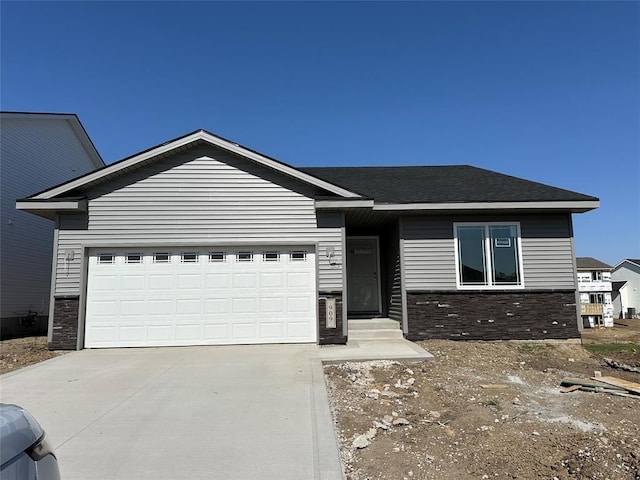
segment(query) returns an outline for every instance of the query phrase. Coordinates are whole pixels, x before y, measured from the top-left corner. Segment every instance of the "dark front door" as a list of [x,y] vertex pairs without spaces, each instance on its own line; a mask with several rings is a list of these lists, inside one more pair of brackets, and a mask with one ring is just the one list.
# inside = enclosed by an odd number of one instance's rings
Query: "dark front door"
[[347,280],[348,312],[359,313],[380,313],[380,286],[378,244],[378,237],[352,237],[347,239]]

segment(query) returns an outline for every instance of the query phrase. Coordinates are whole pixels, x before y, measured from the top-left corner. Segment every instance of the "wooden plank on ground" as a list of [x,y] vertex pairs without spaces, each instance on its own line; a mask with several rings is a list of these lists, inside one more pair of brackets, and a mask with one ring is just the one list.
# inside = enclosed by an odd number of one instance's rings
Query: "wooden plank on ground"
[[483,389],[504,389],[508,388],[508,385],[502,384],[482,384],[479,386]]
[[627,389],[611,385],[598,380],[581,378],[564,378],[561,383],[562,386],[567,386],[578,385],[587,387],[607,389],[614,390],[619,390],[623,391]]
[[561,393],[568,393],[572,392],[576,390],[579,390],[583,387],[580,385],[571,385],[560,390]]
[[634,393],[640,395],[640,384],[638,383],[628,381],[614,377],[604,376],[598,378],[599,381],[607,384],[615,386]]

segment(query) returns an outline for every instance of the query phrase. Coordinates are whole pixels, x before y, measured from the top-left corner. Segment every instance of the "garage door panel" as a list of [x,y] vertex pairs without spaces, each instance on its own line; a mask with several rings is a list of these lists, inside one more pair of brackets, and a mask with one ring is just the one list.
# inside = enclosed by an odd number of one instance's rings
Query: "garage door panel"
[[311,247],[294,248],[278,246],[248,249],[216,248],[185,249],[175,248],[138,249],[135,253],[115,248],[104,250],[101,258],[99,248],[89,252],[85,346],[92,347],[184,345],[250,343],[316,342],[315,255]]
[[173,293],[174,287],[174,275],[170,274],[149,274],[149,292],[157,292],[164,291]]
[[227,273],[210,273],[205,275],[205,285],[207,290],[221,289],[225,290],[229,288],[230,284],[230,275]]

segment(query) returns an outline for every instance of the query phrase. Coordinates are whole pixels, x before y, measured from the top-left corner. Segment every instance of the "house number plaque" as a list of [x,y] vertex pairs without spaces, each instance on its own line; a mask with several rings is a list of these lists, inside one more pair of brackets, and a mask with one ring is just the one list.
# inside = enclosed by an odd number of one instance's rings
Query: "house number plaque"
[[326,328],[336,328],[336,298],[328,298],[325,300],[326,304]]

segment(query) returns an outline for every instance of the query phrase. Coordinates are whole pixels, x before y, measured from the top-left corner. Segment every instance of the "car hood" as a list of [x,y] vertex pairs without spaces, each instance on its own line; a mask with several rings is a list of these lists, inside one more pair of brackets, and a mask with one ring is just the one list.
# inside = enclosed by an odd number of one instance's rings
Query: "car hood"
[[6,404],[0,404],[0,442],[3,446],[0,450],[0,466],[4,464],[38,441],[43,436],[44,431],[35,418],[22,408],[16,405]]

